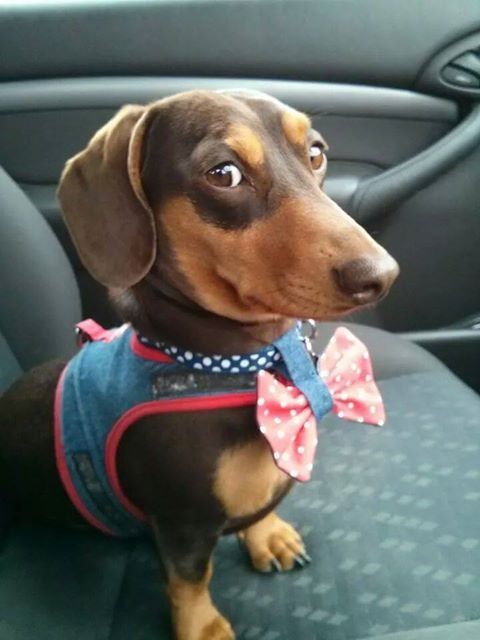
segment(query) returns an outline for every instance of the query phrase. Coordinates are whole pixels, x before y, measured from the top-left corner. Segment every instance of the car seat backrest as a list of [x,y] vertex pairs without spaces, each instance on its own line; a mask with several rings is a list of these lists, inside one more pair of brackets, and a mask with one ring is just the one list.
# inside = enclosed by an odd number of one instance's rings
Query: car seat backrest
[[56,358],[69,357],[75,349],[74,325],[81,317],[81,308],[78,288],[72,268],[58,240],[41,214],[13,180],[0,167],[0,392],[21,373],[40,363]]

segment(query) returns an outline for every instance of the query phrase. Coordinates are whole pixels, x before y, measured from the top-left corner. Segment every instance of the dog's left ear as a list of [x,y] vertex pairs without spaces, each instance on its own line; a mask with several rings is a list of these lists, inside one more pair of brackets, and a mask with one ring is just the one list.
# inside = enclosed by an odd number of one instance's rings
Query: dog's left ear
[[88,271],[101,283],[110,287],[128,287],[140,281],[149,271],[156,257],[156,228],[154,217],[141,183],[142,146],[157,107],[155,103],[149,107],[129,105],[120,110],[118,114],[97,132],[84,150],[68,161],[61,178],[58,193],[65,221],[81,259]]

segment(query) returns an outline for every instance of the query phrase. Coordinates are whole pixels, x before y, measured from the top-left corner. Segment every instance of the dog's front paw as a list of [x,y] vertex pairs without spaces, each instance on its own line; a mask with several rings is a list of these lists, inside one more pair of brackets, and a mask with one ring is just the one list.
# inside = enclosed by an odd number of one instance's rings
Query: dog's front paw
[[290,524],[282,520],[272,512],[262,520],[239,534],[239,538],[244,541],[254,567],[261,572],[282,571],[304,566],[311,561],[299,534]]
[[182,607],[174,609],[174,618],[175,636],[176,640],[235,640],[235,635],[230,624],[218,611],[211,602],[208,596],[202,598],[203,602],[195,603],[185,603]]
[[229,622],[219,614],[215,619],[202,630],[199,640],[235,640],[235,635]]

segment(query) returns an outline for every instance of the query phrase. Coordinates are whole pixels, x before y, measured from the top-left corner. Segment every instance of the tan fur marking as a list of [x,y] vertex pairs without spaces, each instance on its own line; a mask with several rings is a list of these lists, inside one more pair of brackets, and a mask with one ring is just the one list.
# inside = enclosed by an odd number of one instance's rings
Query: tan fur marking
[[162,225],[174,252],[176,261],[180,271],[192,287],[192,297],[207,309],[228,317],[232,317],[232,312],[237,311],[241,303],[235,290],[219,273],[219,269],[226,256],[235,252],[234,243],[236,234],[228,233],[204,221],[198,216],[192,203],[185,197],[178,197],[170,200],[164,207],[160,217]]
[[248,126],[242,125],[235,125],[229,129],[225,143],[247,164],[255,168],[264,163],[264,148],[260,139]]
[[230,625],[226,619],[219,615],[206,627],[203,630],[198,640],[233,640],[235,636]]
[[237,320],[266,322],[284,317],[337,317],[345,308],[331,273],[332,268],[346,261],[352,254],[378,255],[379,245],[354,221],[322,192],[314,201],[298,198],[285,199],[274,214],[241,230],[225,230],[201,219],[191,201],[184,197],[171,198],[159,213],[161,233],[165,233],[174,252],[178,269],[191,286],[190,297],[207,309],[223,316]]
[[234,635],[229,623],[218,611],[212,603],[208,589],[212,573],[212,565],[210,561],[208,569],[203,579],[198,583],[190,583],[174,575],[169,576],[167,591],[171,604],[176,640],[234,640]]
[[287,138],[293,145],[305,145],[306,139],[306,135],[311,126],[311,121],[307,116],[294,110],[285,110],[282,115],[282,127]]
[[214,483],[214,491],[224,507],[228,516],[232,518],[245,516],[256,513],[268,504],[279,489],[287,482],[288,476],[275,465],[269,448],[266,442],[262,439],[254,441],[242,446],[225,451],[220,458]]
[[199,582],[192,583],[184,580],[174,574],[169,574],[168,587],[168,594],[171,601],[174,606],[181,604],[186,598],[196,598],[208,592],[208,588],[213,572],[212,560],[210,560],[205,574]]

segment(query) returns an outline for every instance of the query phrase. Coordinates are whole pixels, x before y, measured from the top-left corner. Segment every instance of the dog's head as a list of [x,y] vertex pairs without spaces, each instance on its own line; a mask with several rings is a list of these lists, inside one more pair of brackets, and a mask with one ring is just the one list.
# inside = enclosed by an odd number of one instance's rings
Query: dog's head
[[245,322],[261,322],[283,317],[327,319],[380,299],[388,290],[399,272],[395,260],[321,190],[327,167],[326,144],[307,116],[262,93],[242,91],[220,92],[192,91],[142,106],[126,106],[93,137],[87,148],[68,162],[59,187],[59,196],[67,225],[83,263],[95,278],[108,287],[126,289],[154,275],[203,308],[230,319]]

